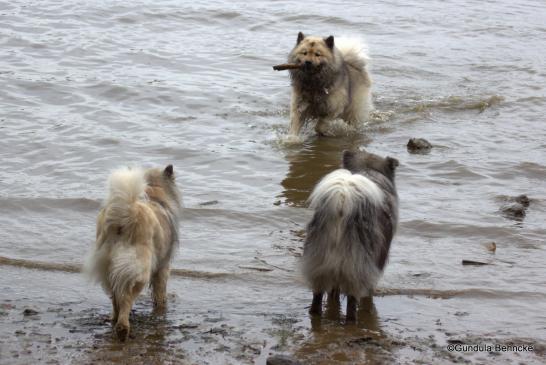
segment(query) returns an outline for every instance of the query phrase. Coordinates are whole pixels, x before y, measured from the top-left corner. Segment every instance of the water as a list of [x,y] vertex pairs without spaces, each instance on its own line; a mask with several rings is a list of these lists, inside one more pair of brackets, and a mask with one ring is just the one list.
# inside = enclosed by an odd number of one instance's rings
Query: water
[[[289,353],[307,362],[345,363],[358,362],[450,361],[459,356],[475,362],[523,359],[528,363],[543,361],[546,332],[545,252],[546,184],[544,113],[546,109],[544,54],[546,32],[542,2],[443,2],[439,1],[367,4],[360,2],[180,2],[174,1],[106,2],[0,2],[0,159],[0,256],[58,263],[80,263],[93,242],[96,217],[110,170],[123,165],[162,166],[173,162],[186,209],[180,224],[182,244],[172,267],[207,273],[229,273],[222,279],[173,277],[169,283],[170,309],[165,318],[150,320],[150,302],[143,298],[136,307],[134,340],[124,347],[112,340],[106,318],[110,310],[107,296],[75,274],[2,266],[0,362],[8,364],[41,360],[83,362],[100,360],[217,363],[263,363],[269,353]],[[318,179],[338,166],[341,150],[358,147],[400,159],[397,181],[401,204],[400,225],[381,287],[402,290],[431,289],[458,293],[445,299],[400,295],[376,297],[374,310],[361,314],[359,325],[348,328],[335,319],[312,324],[306,313],[311,297],[297,272],[305,225],[311,214],[304,201]],[[310,34],[365,36],[370,49],[376,115],[362,132],[327,139],[309,135],[301,145],[283,144],[288,125],[289,81],[287,73],[272,71],[271,66],[284,61],[300,30]],[[455,338],[470,343],[532,342],[540,351],[519,354],[447,353],[444,345]],[[509,220],[499,212],[504,197],[526,194],[532,199],[524,220]],[[409,155],[405,146],[410,137],[425,137],[435,146],[429,155]],[[461,266],[462,259],[488,262],[486,267]],[[21,316],[26,306],[39,310],[38,318]],[[496,254],[484,247],[495,241]]]

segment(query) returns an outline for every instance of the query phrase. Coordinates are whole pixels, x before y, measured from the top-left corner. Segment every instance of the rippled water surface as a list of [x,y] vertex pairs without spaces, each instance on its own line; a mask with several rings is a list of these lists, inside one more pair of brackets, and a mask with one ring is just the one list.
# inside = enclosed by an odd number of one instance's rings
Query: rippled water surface
[[[150,316],[150,301],[143,297],[136,306],[134,338],[124,347],[112,339],[107,317],[110,309],[108,297],[77,274],[1,266],[0,364],[25,364],[30,362],[91,363],[99,361],[142,363],[264,363],[268,354],[287,353],[307,363],[446,362],[464,359],[475,362],[544,362],[546,334],[546,227],[546,126],[546,95],[544,3],[537,1],[513,2],[451,1],[361,3],[357,2],[255,1],[190,2],[174,1],[83,1],[0,2],[0,257],[55,263],[80,264],[94,239],[95,221],[110,170],[123,165],[160,166],[173,163],[184,202],[180,248],[172,266],[198,273],[193,277],[174,275],[169,284],[170,308],[165,318]],[[399,294],[377,297],[355,326],[346,327],[336,315],[319,323],[311,322],[306,312],[312,296],[297,273],[304,227],[311,214],[304,203],[317,180],[338,166],[342,149],[359,147],[401,160],[397,178],[401,206],[399,231],[392,245],[391,258],[380,286]],[[282,143],[288,127],[289,79],[286,73],[272,71],[271,66],[283,62],[301,30],[309,34],[364,37],[369,45],[376,112],[362,132],[346,132],[334,138],[318,138],[309,133],[301,144]],[[445,344],[459,340],[468,343],[533,343],[538,350],[532,353],[446,353]],[[500,211],[510,196],[527,194],[531,201],[524,218],[513,219]],[[429,154],[409,155],[405,145],[410,137],[424,137],[435,146]],[[488,263],[484,266],[462,266],[462,259]],[[40,314],[23,317],[24,308],[35,308]],[[437,296],[409,295],[435,289]],[[486,248],[495,241],[495,254]],[[209,278],[206,273],[229,274]]]

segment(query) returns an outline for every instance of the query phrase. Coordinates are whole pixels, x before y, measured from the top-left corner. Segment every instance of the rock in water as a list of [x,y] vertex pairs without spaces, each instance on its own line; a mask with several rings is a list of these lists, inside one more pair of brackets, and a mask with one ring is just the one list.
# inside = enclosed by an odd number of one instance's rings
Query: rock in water
[[412,138],[408,141],[407,146],[407,148],[408,152],[413,153],[428,153],[432,147],[432,144],[425,139],[421,138]]
[[524,194],[523,194],[513,198],[514,201],[522,205],[526,208],[529,207],[530,203],[530,199]]
[[506,196],[502,195],[497,197],[497,200],[503,202],[499,209],[500,213],[506,218],[516,220],[521,222],[526,215],[526,212],[531,202],[527,195],[523,194],[516,196]]
[[523,204],[517,203],[512,203],[501,207],[501,210],[503,214],[506,218],[515,219],[521,219],[525,217],[526,213],[526,208]]
[[31,316],[39,314],[39,312],[35,310],[30,308],[26,308],[23,312],[23,315],[26,316]]
[[495,253],[496,249],[496,244],[495,242],[491,242],[485,245],[485,246],[487,250],[493,253]]

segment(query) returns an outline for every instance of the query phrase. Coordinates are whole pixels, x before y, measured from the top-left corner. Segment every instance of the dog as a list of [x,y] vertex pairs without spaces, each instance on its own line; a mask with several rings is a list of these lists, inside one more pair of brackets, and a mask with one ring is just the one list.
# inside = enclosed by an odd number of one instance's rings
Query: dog
[[117,336],[122,342],[127,339],[130,330],[129,316],[133,303],[141,291],[147,286],[151,285],[154,309],[164,311],[166,304],[166,288],[170,270],[170,262],[178,243],[178,223],[181,209],[179,194],[175,181],[173,166],[169,165],[163,169],[152,169],[124,168],[114,171],[109,178],[109,194],[98,216],[96,231],[96,244],[89,257],[86,266],[86,271],[96,281],[100,282],[103,288],[112,299],[112,323]]
[[310,206],[315,212],[308,225],[302,261],[302,271],[313,292],[313,297],[310,313],[314,315],[321,315],[323,293],[344,293],[347,297],[346,321],[354,321],[356,317],[356,304],[359,299],[371,296],[387,262],[391,242],[396,230],[398,219],[398,198],[395,183],[395,171],[399,163],[396,159],[389,157],[384,158],[365,151],[344,151],[342,167],[328,174],[318,183],[309,197]]
[[358,41],[341,39],[335,42],[333,35],[326,38],[306,36],[299,31],[296,44],[288,56],[288,63],[302,65],[299,69],[290,69],[292,92],[290,110],[290,122],[289,135],[297,135],[306,121],[311,120],[317,120],[315,130],[320,135],[327,135],[327,122],[339,118],[353,126],[357,126],[368,119],[372,105],[370,89],[371,85],[371,79],[367,69],[368,58],[364,51],[364,45]]

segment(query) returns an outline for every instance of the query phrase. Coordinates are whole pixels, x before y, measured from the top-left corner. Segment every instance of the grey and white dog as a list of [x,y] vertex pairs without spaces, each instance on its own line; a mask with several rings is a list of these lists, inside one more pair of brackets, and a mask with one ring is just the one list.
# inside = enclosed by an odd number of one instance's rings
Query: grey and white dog
[[313,292],[313,298],[310,314],[318,314],[322,313],[322,301],[323,293],[342,293],[348,296],[346,320],[354,321],[356,317],[356,308],[357,300],[371,295],[385,267],[388,257],[391,241],[396,230],[398,218],[398,198],[395,185],[395,170],[399,163],[396,159],[389,157],[384,158],[364,151],[343,151],[343,167],[328,174],[317,184],[309,199],[311,208],[315,210],[314,216],[308,225],[302,263],[303,273]]

